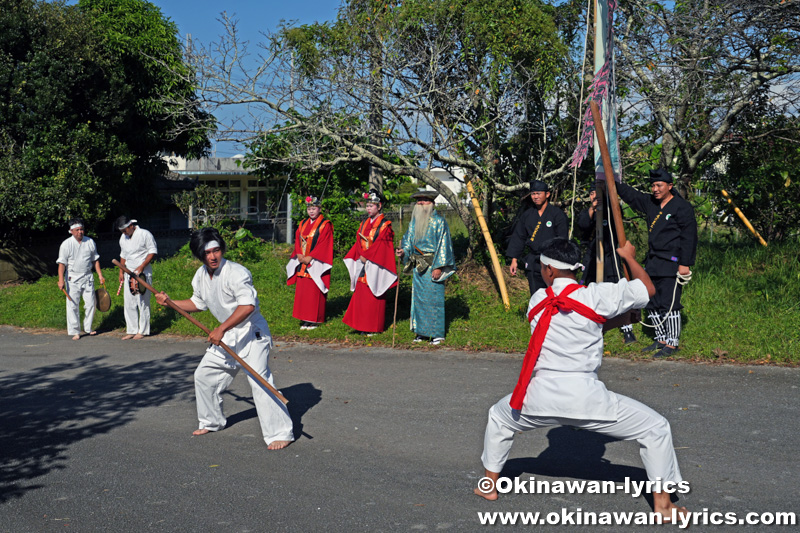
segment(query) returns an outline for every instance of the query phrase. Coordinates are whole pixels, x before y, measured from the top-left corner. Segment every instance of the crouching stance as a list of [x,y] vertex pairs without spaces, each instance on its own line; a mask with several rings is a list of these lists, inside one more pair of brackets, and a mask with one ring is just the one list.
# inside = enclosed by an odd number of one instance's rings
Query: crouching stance
[[[614,283],[598,283],[583,287],[576,282],[575,271],[580,268],[578,247],[566,239],[556,238],[546,245],[541,254],[541,274],[548,288],[539,290],[531,297],[528,314],[533,333],[514,392],[490,408],[482,458],[486,477],[496,482],[509,454],[515,433],[555,425],[566,425],[597,432],[622,440],[636,440],[640,446],[640,454],[650,480],[677,483],[682,480],[673,446],[670,425],[666,419],[642,403],[607,390],[597,376],[603,353],[602,325],[605,320],[633,309],[644,307],[655,290],[650,278],[635,260],[635,249],[628,243],[618,250],[620,256],[629,266],[633,280]],[[668,518],[675,507],[668,492],[655,492],[653,509]],[[489,500],[497,500],[498,494],[494,486],[487,490],[482,483],[475,493]]]
[[[205,264],[197,270],[192,282],[193,294],[190,299],[172,302],[188,313],[209,310],[221,324],[208,335],[210,345],[195,372],[195,383],[199,428],[192,434],[199,435],[223,429],[227,422],[222,410],[222,394],[230,385],[239,369],[236,363],[219,345],[221,340],[273,386],[273,377],[268,366],[269,353],[273,344],[268,324],[260,312],[259,302],[250,272],[244,267],[224,258],[225,244],[217,229],[205,228],[193,233],[190,242],[191,253]],[[293,441],[292,422],[284,404],[266,391],[255,379],[248,377],[264,440],[271,450],[285,448]],[[159,305],[165,305],[168,296],[163,291],[155,296]]]

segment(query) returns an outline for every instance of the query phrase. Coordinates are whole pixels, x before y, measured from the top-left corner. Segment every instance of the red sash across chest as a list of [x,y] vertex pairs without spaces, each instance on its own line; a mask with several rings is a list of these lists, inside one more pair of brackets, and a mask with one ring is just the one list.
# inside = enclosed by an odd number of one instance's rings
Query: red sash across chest
[[521,410],[525,396],[536,362],[541,351],[543,342],[549,329],[552,317],[559,312],[570,312],[574,311],[588,319],[600,324],[604,323],[606,319],[584,304],[568,297],[568,295],[584,286],[574,283],[564,288],[559,295],[555,296],[551,286],[546,288],[547,297],[531,309],[528,315],[528,321],[532,322],[537,315],[542,312],[532,335],[524,358],[521,372],[510,401],[512,409]]

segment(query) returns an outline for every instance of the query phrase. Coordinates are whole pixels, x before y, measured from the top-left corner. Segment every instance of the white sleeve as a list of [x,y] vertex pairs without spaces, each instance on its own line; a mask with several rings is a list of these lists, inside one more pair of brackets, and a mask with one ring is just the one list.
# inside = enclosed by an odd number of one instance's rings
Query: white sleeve
[[595,304],[595,311],[602,316],[609,318],[617,316],[633,309],[639,309],[644,308],[650,299],[646,288],[644,284],[640,279],[630,281],[623,279],[616,283],[604,283],[590,284],[588,288],[593,289],[597,297]]
[[257,306],[257,293],[254,287],[251,274],[246,268],[240,266],[240,268],[232,269],[230,276],[226,281],[231,294],[234,296],[237,306],[248,305]]
[[[203,311],[208,309],[207,305],[205,302],[201,287],[201,280],[198,275],[202,271],[200,270],[197,271],[192,281],[193,293],[190,299],[198,310]],[[202,270],[205,267],[201,267]]]
[[152,233],[148,231],[145,235],[144,247],[146,248],[146,255],[153,254],[158,254],[157,246]]
[[68,240],[64,240],[60,246],[59,250],[59,254],[56,262],[60,264],[68,265],[69,261],[69,253]]
[[128,257],[126,252],[125,239],[127,238],[123,234],[120,238],[119,242],[120,248],[120,257],[121,259],[125,259],[127,261]]

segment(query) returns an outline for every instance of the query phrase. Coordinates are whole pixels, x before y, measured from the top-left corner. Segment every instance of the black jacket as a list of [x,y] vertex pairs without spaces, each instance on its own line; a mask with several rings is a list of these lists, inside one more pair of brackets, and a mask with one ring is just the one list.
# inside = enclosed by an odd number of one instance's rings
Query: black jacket
[[697,243],[697,226],[693,206],[674,191],[672,199],[662,209],[659,202],[650,194],[640,192],[626,184],[617,184],[618,195],[633,209],[645,215],[648,226],[648,252],[645,262],[645,268],[650,276],[674,277],[677,273],[679,265],[690,266],[695,263]]
[[568,238],[568,223],[566,215],[558,208],[549,203],[540,217],[538,210],[534,207],[523,212],[516,221],[513,230],[506,252],[507,257],[519,259],[523,259],[529,264],[528,269],[532,268],[533,263],[538,263],[540,253],[545,244],[550,240],[556,237]]

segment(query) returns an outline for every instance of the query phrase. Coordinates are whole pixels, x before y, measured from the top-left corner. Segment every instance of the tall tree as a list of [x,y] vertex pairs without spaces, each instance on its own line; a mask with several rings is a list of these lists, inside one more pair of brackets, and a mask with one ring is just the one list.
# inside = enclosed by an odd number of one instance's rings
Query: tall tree
[[[259,152],[265,163],[286,163],[314,170],[330,168],[342,162],[367,162],[388,175],[410,175],[440,192],[471,227],[470,212],[430,169],[460,167],[489,186],[514,191],[530,175],[549,176],[567,167],[567,156],[559,169],[542,164],[541,154],[532,152],[508,158],[512,141],[528,128],[544,128],[539,111],[527,104],[533,94],[543,106],[566,54],[548,6],[535,1],[511,0],[411,0],[397,3],[364,1],[345,3],[335,23],[295,27],[286,26],[273,33],[257,58],[249,56],[245,46],[237,37],[235,21],[224,17],[227,38],[212,47],[195,49],[194,64],[203,81],[203,101],[212,106],[246,106],[249,127],[235,119],[230,127],[221,127],[222,139],[250,142],[261,136],[292,131],[293,147],[288,153]],[[376,49],[381,49],[380,66],[376,69]],[[380,76],[380,90],[376,90],[376,75]]]
[[[181,117],[172,117],[158,106],[164,95],[174,95],[190,103],[194,94],[190,73],[185,67],[183,76],[172,73],[178,68],[181,48],[173,25],[162,18],[152,5],[141,1],[118,2],[131,9],[127,14],[119,12],[113,17],[122,28],[114,35],[96,3],[69,6],[61,2],[42,2],[34,0],[0,0],[0,215],[0,238],[19,239],[34,232],[62,226],[67,217],[81,215],[91,225],[109,217],[114,209],[135,204],[135,198],[151,199],[144,184],[164,167],[158,153],[163,150],[189,155],[200,154],[207,145],[208,115],[197,109],[194,115],[201,124],[185,124],[183,136],[175,138],[168,133]],[[173,65],[153,77],[143,73],[169,61]],[[124,20],[138,20],[138,24],[123,25]]]
[[[661,143],[659,164],[676,172],[683,188],[719,153],[718,148],[733,141],[729,133],[738,116],[754,105],[760,95],[765,95],[774,106],[796,114],[800,107],[800,0],[769,0],[758,2],[747,0],[690,0],[678,2],[665,2],[645,0],[621,0],[620,5],[622,16],[617,37],[621,60],[618,71],[629,91],[627,102],[631,107],[627,115],[628,124],[642,136],[633,144],[649,152],[654,143]],[[642,128],[642,122],[650,122],[651,128]]]

